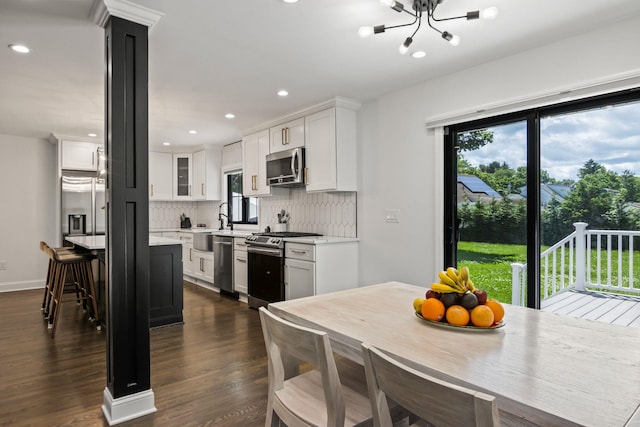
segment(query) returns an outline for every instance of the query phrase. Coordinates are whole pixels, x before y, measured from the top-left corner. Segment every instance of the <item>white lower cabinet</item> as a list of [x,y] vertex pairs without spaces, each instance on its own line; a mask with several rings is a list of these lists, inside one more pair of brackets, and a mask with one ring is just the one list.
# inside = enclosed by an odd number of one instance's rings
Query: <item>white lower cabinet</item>
[[163,237],[171,237],[176,238],[182,241],[182,249],[183,271],[183,275],[189,276],[193,276],[194,272],[194,264],[193,233],[175,232],[175,236],[166,235],[163,232]]
[[197,250],[193,250],[193,277],[200,280],[210,283],[214,283],[214,252],[206,252]]
[[234,256],[233,275],[234,291],[244,294],[248,294],[248,288],[247,251],[244,237],[234,238]]
[[315,244],[285,242],[285,296],[286,300],[321,294],[358,287],[357,273],[358,241],[349,241],[348,242]]
[[315,266],[315,262],[305,261],[294,259],[285,259],[285,300],[289,300],[309,296],[315,295]]

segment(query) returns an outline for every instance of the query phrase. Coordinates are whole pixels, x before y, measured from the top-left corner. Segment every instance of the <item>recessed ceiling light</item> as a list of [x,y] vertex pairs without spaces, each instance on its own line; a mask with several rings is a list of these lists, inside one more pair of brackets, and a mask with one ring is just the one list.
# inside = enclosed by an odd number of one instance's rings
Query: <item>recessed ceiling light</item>
[[98,135],[94,133],[89,133],[88,136],[91,137],[95,137]]
[[163,142],[162,144],[165,146],[169,146],[172,144],[169,142]]
[[227,113],[225,116],[225,118],[230,119],[231,119],[235,118],[235,115],[231,113]]
[[286,3],[295,3],[299,0],[282,0]]
[[14,51],[20,53],[28,53],[31,51],[30,50],[27,46],[18,44],[10,44],[8,47]]
[[277,93],[278,96],[285,97],[289,95],[288,91],[284,90],[279,90]]
[[422,51],[417,51],[415,52],[414,52],[410,55],[414,58],[422,58],[426,56],[426,52]]
[[192,134],[197,134],[197,131],[195,130],[189,130],[189,133]]

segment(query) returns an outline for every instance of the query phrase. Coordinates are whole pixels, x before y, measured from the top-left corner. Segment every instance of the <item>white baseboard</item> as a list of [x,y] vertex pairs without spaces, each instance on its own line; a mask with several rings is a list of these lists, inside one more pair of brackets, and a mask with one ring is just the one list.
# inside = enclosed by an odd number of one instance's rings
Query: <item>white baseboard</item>
[[43,289],[45,285],[45,279],[41,280],[22,281],[14,282],[10,282],[0,283],[0,293],[5,292],[19,291],[24,290],[39,289]]
[[112,396],[109,389],[106,386],[103,395],[103,400],[102,411],[105,418],[109,425],[114,425],[153,413],[157,411],[154,402],[154,394],[151,389],[141,392],[115,399]]

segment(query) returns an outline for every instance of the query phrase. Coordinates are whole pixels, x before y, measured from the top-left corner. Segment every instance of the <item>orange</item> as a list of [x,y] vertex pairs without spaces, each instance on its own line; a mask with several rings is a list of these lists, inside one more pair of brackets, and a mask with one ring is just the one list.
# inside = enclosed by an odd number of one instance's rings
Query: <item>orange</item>
[[449,324],[459,326],[465,326],[469,324],[470,316],[468,310],[462,306],[458,305],[452,305],[447,309],[446,314],[446,319]]
[[489,327],[493,325],[494,321],[494,314],[492,310],[489,306],[485,305],[477,305],[471,312],[471,321],[474,326],[481,327]]
[[499,322],[504,318],[504,314],[505,314],[504,308],[498,301],[494,300],[489,300],[484,304],[487,306],[493,311],[494,315],[494,322]]
[[439,299],[435,298],[429,298],[423,302],[421,309],[421,313],[423,317],[429,320],[436,321],[440,321],[444,316],[445,312],[445,308],[443,303]]

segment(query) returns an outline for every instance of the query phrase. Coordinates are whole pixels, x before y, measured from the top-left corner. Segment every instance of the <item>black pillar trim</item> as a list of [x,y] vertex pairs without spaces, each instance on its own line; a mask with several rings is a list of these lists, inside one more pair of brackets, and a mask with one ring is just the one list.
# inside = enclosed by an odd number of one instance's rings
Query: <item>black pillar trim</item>
[[106,150],[108,166],[107,179],[107,240],[106,244],[108,296],[107,325],[107,387],[115,399],[150,389],[149,300],[148,193],[148,27],[116,17],[111,17],[105,29],[107,70],[105,86],[106,106],[105,120],[107,135]]

